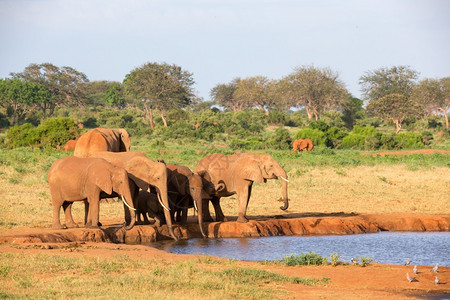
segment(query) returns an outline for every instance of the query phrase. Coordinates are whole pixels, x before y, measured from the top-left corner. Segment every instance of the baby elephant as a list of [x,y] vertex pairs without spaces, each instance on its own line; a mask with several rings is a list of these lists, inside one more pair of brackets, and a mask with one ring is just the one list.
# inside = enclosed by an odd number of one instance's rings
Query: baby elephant
[[[155,224],[159,227],[165,222],[164,210],[162,206],[161,206],[159,202],[156,194],[147,191],[141,190],[139,193],[137,200],[137,210],[136,214],[137,218],[137,224],[151,224],[147,217],[147,215],[155,220]],[[141,214],[143,217],[143,222],[141,219]]]

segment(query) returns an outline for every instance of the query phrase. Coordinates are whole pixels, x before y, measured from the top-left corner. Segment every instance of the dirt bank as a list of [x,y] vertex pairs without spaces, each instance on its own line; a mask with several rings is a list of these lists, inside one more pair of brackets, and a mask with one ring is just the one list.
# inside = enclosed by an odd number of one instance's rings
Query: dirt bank
[[[214,222],[205,224],[204,229],[209,238],[222,238],[305,235],[334,235],[372,233],[382,231],[413,231],[417,232],[430,231],[450,231],[450,215],[409,215],[401,214],[379,215],[364,215],[340,213],[325,214],[310,213],[292,214],[273,216],[261,216],[251,217],[248,223],[235,223],[236,218],[231,217],[229,222]],[[125,243],[132,244],[149,243],[170,238],[166,226],[158,227],[150,225],[135,226],[132,230],[126,231],[117,220],[104,220],[104,226],[99,229],[78,228],[62,230],[53,230],[49,228],[16,228],[3,231],[0,235],[0,242],[29,243],[90,242]],[[195,219],[191,216],[187,226],[175,226],[175,234],[183,239],[202,237]]]

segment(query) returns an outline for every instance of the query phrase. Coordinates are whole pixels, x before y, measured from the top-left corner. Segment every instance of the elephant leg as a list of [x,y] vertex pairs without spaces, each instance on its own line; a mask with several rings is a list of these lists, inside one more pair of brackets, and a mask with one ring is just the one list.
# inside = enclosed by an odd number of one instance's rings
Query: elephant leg
[[63,209],[65,214],[65,218],[66,226],[69,228],[75,228],[79,227],[77,223],[74,221],[71,213],[71,209],[73,204],[73,202],[70,202],[64,201],[63,205]]
[[248,205],[249,200],[251,195],[252,187],[252,183],[250,183],[250,184],[243,192],[239,194],[239,212],[237,222],[241,223],[245,223],[249,221],[248,220],[246,217],[246,212]]
[[54,229],[62,229],[65,228],[61,225],[60,220],[60,213],[61,205],[63,201],[57,198],[52,195],[53,214],[53,218],[52,227]]
[[206,222],[213,222],[213,218],[211,216],[209,208],[209,199],[202,199],[203,215],[203,221]]
[[100,198],[94,199],[90,199],[88,198],[89,205],[88,206],[88,219],[86,225],[87,228],[98,228],[99,226],[99,202]]
[[211,201],[213,205],[215,211],[216,217],[216,221],[219,222],[225,222],[229,220],[224,216],[224,215],[220,205],[220,197],[216,197],[215,195]]

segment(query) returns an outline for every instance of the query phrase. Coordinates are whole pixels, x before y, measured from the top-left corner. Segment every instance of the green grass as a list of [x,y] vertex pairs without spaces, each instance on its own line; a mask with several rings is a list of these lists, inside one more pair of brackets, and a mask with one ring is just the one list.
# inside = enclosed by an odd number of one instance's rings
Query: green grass
[[215,270],[208,269],[209,264],[203,264],[195,261],[175,262],[164,260],[140,259],[133,259],[123,255],[110,258],[86,257],[73,257],[44,254],[32,254],[0,253],[0,294],[2,298],[93,298],[101,296],[103,298],[126,299],[145,298],[152,296],[164,299],[182,298],[209,299],[213,298],[234,299],[272,299],[285,295],[286,291],[278,288],[280,284],[320,285],[329,283],[329,278],[311,278],[286,276],[258,269],[235,267],[229,267],[225,261],[217,265]]
[[285,265],[290,266],[294,266],[301,265],[305,266],[310,265],[327,265],[328,261],[327,257],[323,257],[316,253],[312,251],[311,252],[298,255],[290,254],[291,255],[286,255],[282,261]]

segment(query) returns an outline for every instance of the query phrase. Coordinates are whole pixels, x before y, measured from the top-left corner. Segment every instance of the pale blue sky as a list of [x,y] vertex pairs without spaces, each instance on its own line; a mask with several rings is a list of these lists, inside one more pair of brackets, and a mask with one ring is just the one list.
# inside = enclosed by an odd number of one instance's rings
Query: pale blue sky
[[450,76],[450,0],[380,0],[376,1],[358,0],[347,1],[327,0],[296,1],[292,0],[178,0],[174,1],[114,0],[0,0],[0,78],[7,78],[10,72],[20,72],[31,63],[49,62],[59,66],[70,66],[86,74],[90,80],[107,80],[122,81],[131,70],[147,62],[164,62],[176,64],[193,73],[196,83],[195,88],[205,100],[209,100],[209,90],[218,84],[230,82],[233,78],[263,75],[274,79],[278,79],[292,72],[295,67],[312,64],[317,67],[328,67],[339,73],[341,79],[354,96],[361,97],[359,79],[366,71],[397,65],[407,65],[419,72],[421,78],[427,77],[438,78]]

